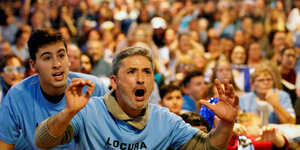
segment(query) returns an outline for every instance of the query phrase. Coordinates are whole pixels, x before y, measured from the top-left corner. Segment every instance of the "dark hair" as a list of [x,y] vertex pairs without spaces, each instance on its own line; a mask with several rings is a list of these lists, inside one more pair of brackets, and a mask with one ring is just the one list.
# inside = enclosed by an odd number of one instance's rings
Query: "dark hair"
[[140,47],[128,47],[117,54],[114,58],[112,62],[112,70],[111,75],[117,75],[120,67],[123,65],[121,61],[122,60],[125,58],[132,56],[138,55],[146,57],[150,62],[151,64],[151,68],[153,72],[154,70],[154,63],[152,57],[152,55],[150,51],[144,48]]
[[272,43],[276,34],[277,33],[281,32],[286,33],[285,31],[273,30],[269,33],[269,42],[271,46],[272,44]]
[[36,56],[35,55],[38,51],[39,48],[44,46],[47,45],[55,43],[62,42],[67,50],[66,42],[65,44],[64,39],[61,33],[54,29],[49,28],[45,28],[43,29],[37,30],[31,34],[31,35],[27,43],[29,51],[30,57],[31,59],[35,61],[36,60]]
[[164,100],[162,99],[166,96],[165,95],[169,93],[177,90],[181,91],[180,87],[173,84],[167,84],[169,85],[164,85],[160,87],[159,92],[160,95],[162,100]]
[[89,53],[85,52],[81,52],[81,57],[83,55],[87,56],[90,60],[90,62],[93,68],[94,64],[92,57]]
[[202,72],[200,71],[194,70],[196,71],[192,71],[186,74],[185,78],[183,79],[182,84],[184,87],[188,87],[187,86],[192,78],[195,77],[199,76],[203,76]]
[[180,115],[184,121],[192,126],[204,126],[206,127],[208,132],[210,132],[211,128],[210,128],[209,124],[205,118],[198,114],[193,112],[186,112],[188,113],[184,113]]
[[20,57],[17,56],[12,54],[10,54],[5,56],[4,56],[0,58],[0,72],[2,72],[4,67],[8,64],[6,63],[13,58],[15,58],[20,62],[23,67],[24,63],[20,58]]

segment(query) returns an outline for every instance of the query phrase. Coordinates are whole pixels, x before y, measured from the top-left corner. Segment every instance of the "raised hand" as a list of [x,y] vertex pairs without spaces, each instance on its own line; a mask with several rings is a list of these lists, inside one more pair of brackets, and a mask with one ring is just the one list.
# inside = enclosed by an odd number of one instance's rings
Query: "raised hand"
[[[65,109],[70,113],[75,113],[79,112],[82,108],[84,108],[91,96],[94,90],[95,84],[90,81],[86,79],[78,78],[73,78],[70,83],[65,92],[66,100],[66,107]],[[83,94],[82,90],[85,85],[89,86],[85,94],[84,92]]]
[[209,108],[212,112],[214,112],[217,117],[218,117],[223,121],[227,122],[232,123],[234,122],[237,116],[239,107],[239,99],[237,95],[235,95],[233,87],[228,81],[227,78],[224,82],[224,91],[219,80],[217,78],[215,81],[216,86],[219,96],[219,100],[217,104],[213,105],[206,101],[207,100],[202,100],[199,102]]

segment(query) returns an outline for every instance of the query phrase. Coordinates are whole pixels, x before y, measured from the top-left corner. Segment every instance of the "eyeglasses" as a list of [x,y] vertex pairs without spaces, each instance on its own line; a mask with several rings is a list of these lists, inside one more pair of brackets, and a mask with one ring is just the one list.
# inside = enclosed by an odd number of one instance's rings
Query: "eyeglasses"
[[12,74],[16,71],[20,74],[24,74],[25,72],[25,67],[21,66],[16,67],[14,66],[7,66],[3,68],[3,71],[7,74]]
[[257,79],[256,82],[262,83],[268,81],[266,82],[270,82],[274,80],[271,78],[266,78],[264,79]]

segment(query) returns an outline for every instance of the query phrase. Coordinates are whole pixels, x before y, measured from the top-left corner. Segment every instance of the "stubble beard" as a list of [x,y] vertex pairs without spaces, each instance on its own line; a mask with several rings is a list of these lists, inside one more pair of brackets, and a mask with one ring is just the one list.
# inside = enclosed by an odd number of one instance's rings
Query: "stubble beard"
[[121,96],[122,98],[125,102],[130,108],[138,110],[143,109],[147,106],[147,103],[146,103],[142,106],[141,107],[137,106],[132,102],[135,100],[131,100],[129,96],[125,94],[125,93],[121,87],[120,90]]

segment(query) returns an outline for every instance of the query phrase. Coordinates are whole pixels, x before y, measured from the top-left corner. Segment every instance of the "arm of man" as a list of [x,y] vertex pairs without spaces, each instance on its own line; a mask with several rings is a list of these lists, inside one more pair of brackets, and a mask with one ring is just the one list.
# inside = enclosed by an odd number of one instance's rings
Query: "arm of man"
[[[210,142],[213,146],[219,148],[224,149],[228,146],[227,145],[231,138],[234,125],[237,115],[239,107],[239,99],[237,95],[235,95],[234,91],[233,86],[229,84],[228,80],[224,80],[224,91],[219,80],[216,79],[215,81],[217,89],[219,96],[219,100],[217,104],[215,105],[210,104],[209,102],[205,100],[201,100],[201,102],[200,103],[204,105],[214,112],[217,117],[221,119],[218,125],[215,129],[210,132],[208,137],[210,141]],[[196,136],[200,134],[198,134],[193,138],[199,138]]]
[[0,149],[3,150],[13,150],[14,149],[14,145],[12,144],[8,144],[3,141],[0,139]]
[[[42,122],[36,130],[35,135],[35,145],[40,148],[51,148],[65,143],[72,139],[73,128],[70,124],[71,119],[83,108],[84,108],[92,94],[95,86],[92,82],[86,79],[78,78],[73,78],[70,83],[65,92],[66,100],[66,107],[62,111],[55,115]],[[85,85],[89,86],[85,94],[82,93],[82,89]],[[68,132],[65,133],[66,129]]]

